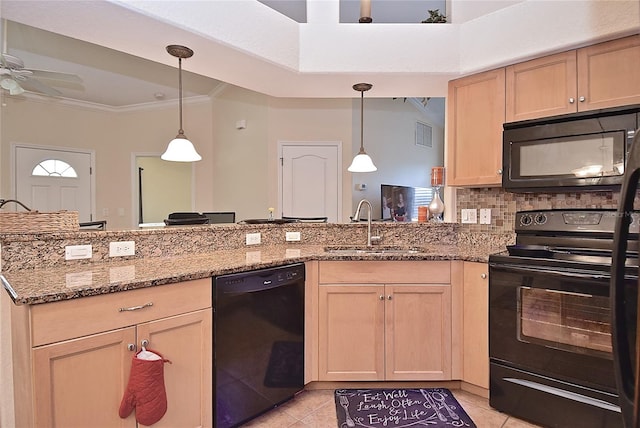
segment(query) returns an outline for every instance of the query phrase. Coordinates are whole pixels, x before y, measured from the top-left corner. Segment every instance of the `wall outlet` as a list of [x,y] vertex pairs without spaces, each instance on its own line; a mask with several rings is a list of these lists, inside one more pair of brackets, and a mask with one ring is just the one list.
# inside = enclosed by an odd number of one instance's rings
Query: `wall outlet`
[[462,209],[461,212],[461,220],[463,224],[477,224],[477,209]]
[[260,244],[261,242],[261,233],[247,233],[246,236],[246,245],[253,245]]
[[135,241],[120,241],[118,242],[110,242],[109,247],[109,257],[127,256],[131,256],[135,255]]
[[65,260],[86,259],[90,259],[92,256],[92,245],[73,245],[65,247]]
[[300,241],[301,239],[301,235],[299,231],[294,231],[296,232],[286,232],[286,241]]
[[485,209],[480,209],[480,224],[491,224],[491,209]]

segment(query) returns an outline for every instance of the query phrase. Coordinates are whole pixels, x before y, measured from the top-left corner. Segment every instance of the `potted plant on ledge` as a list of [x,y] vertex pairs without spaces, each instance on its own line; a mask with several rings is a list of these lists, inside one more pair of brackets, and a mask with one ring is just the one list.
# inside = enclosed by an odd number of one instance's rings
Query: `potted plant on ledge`
[[429,16],[429,17],[422,21],[420,22],[423,23],[446,23],[446,16],[440,13],[438,8],[434,10],[428,10]]

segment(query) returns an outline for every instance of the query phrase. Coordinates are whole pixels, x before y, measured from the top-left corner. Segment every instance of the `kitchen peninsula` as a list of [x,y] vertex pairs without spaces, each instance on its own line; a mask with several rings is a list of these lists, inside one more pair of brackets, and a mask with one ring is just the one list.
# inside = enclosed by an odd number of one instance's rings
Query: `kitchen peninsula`
[[[354,252],[354,243],[366,243],[366,224],[295,224],[295,230],[301,232],[301,242],[285,242],[285,232],[293,230],[291,225],[220,225],[117,232],[74,232],[2,236],[2,282],[7,291],[2,298],[11,297],[14,395],[13,409],[22,426],[38,426],[41,422],[102,415],[114,424],[121,423],[116,412],[127,380],[131,358],[142,337],[174,363],[166,369],[166,392],[175,399],[170,409],[181,408],[180,419],[188,416],[193,425],[211,426],[211,361],[211,276],[300,262],[306,263],[305,382],[311,387],[332,379],[321,351],[326,343],[326,332],[319,328],[321,318],[327,314],[320,301],[323,292],[352,284],[337,284],[330,271],[346,267],[359,283],[370,282],[366,273],[386,272],[387,288],[399,281],[431,294],[425,296],[442,306],[444,334],[438,333],[439,357],[434,359],[441,368],[422,370],[413,380],[454,382],[486,396],[485,380],[465,382],[463,314],[472,313],[464,306],[478,303],[465,300],[466,267],[484,266],[490,253],[501,251],[512,236],[475,234],[461,231],[459,225],[447,223],[383,224],[373,226],[383,238],[378,251]],[[109,241],[135,241],[135,256],[109,258]],[[93,259],[64,261],[64,247],[91,244]],[[261,233],[261,245],[245,245],[245,233]],[[170,410],[156,426],[168,426],[177,420]],[[368,380],[395,380],[384,373]],[[343,380],[367,380],[356,374]],[[153,302],[144,310],[127,310]],[[402,349],[395,349],[395,356],[402,355]],[[96,393],[100,400],[87,399]],[[67,370],[75,376],[61,376]]]

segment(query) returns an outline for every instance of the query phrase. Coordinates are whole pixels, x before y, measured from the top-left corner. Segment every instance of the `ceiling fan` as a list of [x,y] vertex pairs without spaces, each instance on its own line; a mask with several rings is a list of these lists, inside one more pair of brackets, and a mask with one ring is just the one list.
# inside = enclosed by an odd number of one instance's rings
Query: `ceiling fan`
[[[63,94],[51,86],[55,81],[71,83],[81,83],[82,79],[78,76],[74,74],[49,71],[25,68],[22,59],[7,53],[2,53],[0,56],[0,87],[8,91],[10,95],[19,95],[26,91],[34,92],[52,96],[59,96]],[[45,83],[39,80],[51,81],[49,83]]]
[[[1,19],[3,40],[2,53],[0,53],[0,88],[7,90],[10,95],[19,95],[27,91],[43,94],[56,97],[62,95],[62,93],[49,85],[55,85],[55,81],[69,83],[81,83],[82,79],[78,76],[74,74],[25,68],[23,60],[16,56],[8,54],[7,44],[8,38],[8,21],[5,19]],[[47,83],[38,80],[43,78]]]

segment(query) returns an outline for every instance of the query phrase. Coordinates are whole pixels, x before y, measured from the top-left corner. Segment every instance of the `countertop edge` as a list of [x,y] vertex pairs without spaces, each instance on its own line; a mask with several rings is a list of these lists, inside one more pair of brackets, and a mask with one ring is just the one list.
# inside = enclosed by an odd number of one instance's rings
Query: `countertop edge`
[[[13,301],[15,305],[35,305],[139,289],[210,277],[302,262],[317,261],[443,261],[464,261],[486,263],[490,253],[474,254],[457,249],[448,248],[448,251],[417,252],[407,253],[375,254],[333,254],[317,248],[306,254],[271,257],[263,260],[258,257],[254,262],[250,260],[251,253],[260,253],[260,249],[245,249],[236,251],[244,257],[236,261],[227,263],[223,266],[207,268],[186,268],[169,276],[161,274],[152,278],[111,281],[112,272],[118,269],[136,269],[134,267],[109,263],[98,263],[91,268],[103,270],[109,281],[103,281],[104,285],[91,285],[74,287],[67,286],[65,291],[34,293],[20,293],[19,287],[13,287],[9,278],[1,273],[0,280]],[[31,270],[7,273],[8,276],[31,275],[34,283],[39,277],[46,277],[47,272],[55,273],[59,276],[66,275],[68,282],[70,274],[82,276],[83,272],[73,272],[73,269],[58,268],[54,269]],[[180,259],[194,259],[199,256],[187,256],[178,258],[154,257],[139,260],[139,263],[161,266],[170,262],[181,265]],[[215,252],[208,256],[215,259]],[[501,251],[501,249],[496,249],[491,253]]]

